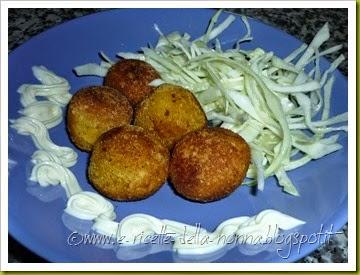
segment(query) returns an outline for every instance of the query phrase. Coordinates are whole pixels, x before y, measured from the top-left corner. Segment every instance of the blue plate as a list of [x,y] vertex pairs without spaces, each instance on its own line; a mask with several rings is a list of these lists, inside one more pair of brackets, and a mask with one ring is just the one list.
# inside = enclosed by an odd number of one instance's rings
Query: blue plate
[[[64,193],[60,187],[39,188],[28,180],[31,169],[30,157],[35,148],[30,137],[17,135],[13,128],[9,130],[9,174],[9,231],[17,240],[36,253],[52,262],[119,262],[123,261],[138,262],[208,261],[221,262],[293,262],[308,254],[320,245],[321,238],[315,239],[314,233],[339,230],[347,221],[347,201],[348,197],[347,180],[347,135],[341,132],[340,139],[343,149],[289,173],[301,196],[296,197],[283,193],[273,178],[267,180],[264,192],[260,192],[255,196],[250,194],[250,189],[244,186],[225,199],[212,203],[202,204],[190,202],[174,194],[171,188],[166,184],[153,196],[143,201],[122,203],[113,202],[117,209],[118,220],[130,214],[140,212],[150,214],[160,218],[172,219],[190,224],[199,223],[208,230],[212,230],[221,222],[232,217],[246,215],[254,215],[264,209],[272,208],[306,221],[306,225],[298,229],[299,234],[313,238],[300,246],[294,244],[296,240],[287,239],[288,246],[279,252],[275,250],[251,251],[236,246],[223,253],[208,258],[190,259],[180,259],[167,250],[149,255],[158,247],[139,247],[124,251],[110,247],[106,249],[88,245],[68,245],[68,239],[72,230],[85,230],[89,225],[80,223],[63,214],[65,203]],[[148,43],[156,44],[158,36],[153,27],[154,22],[158,24],[165,34],[173,31],[188,32],[193,38],[203,34],[214,11],[198,9],[132,9],[128,10],[114,10],[83,17],[61,25],[38,35],[11,53],[9,57],[9,118],[19,118],[17,111],[21,108],[17,88],[24,83],[36,83],[30,68],[35,65],[43,65],[69,80],[73,93],[80,88],[92,84],[100,84],[102,79],[94,77],[76,77],[72,71],[75,66],[91,62],[100,62],[97,53],[102,50],[112,58],[119,51],[136,51]],[[246,44],[247,48],[260,47],[284,57],[302,43],[285,33],[255,20],[249,19],[255,40]],[[347,111],[347,79],[337,71],[331,110],[331,116]],[[88,154],[78,151],[79,162],[71,169],[77,177],[83,190],[93,190],[86,178]],[[229,46],[246,32],[243,25],[239,19],[220,36],[222,42]],[[54,143],[75,148],[70,142],[63,123],[49,131]],[[329,64],[324,58],[321,62],[321,68],[326,68]]]

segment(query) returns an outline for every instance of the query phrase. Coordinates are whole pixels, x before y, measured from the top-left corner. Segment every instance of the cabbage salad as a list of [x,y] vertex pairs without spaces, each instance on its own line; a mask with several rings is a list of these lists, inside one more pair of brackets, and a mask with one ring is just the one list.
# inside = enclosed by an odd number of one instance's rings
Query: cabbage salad
[[[155,47],[143,47],[141,53],[118,52],[117,57],[128,59],[138,59],[148,62],[160,73],[161,79],[154,80],[150,85],[157,86],[165,82],[182,86],[192,91],[199,101],[212,125],[230,129],[243,137],[251,147],[252,159],[244,184],[256,186],[263,191],[266,177],[275,176],[283,191],[296,196],[300,195],[287,172],[302,166],[314,159],[318,159],[343,147],[337,142],[339,135],[331,132],[347,131],[347,112],[331,117],[330,112],[332,89],[335,80],[333,74],[337,67],[345,58],[341,55],[322,73],[320,69],[320,57],[341,50],[342,44],[326,49],[320,49],[321,45],[330,38],[329,27],[327,23],[320,29],[309,45],[303,44],[283,59],[278,57],[272,52],[267,52],[263,49],[244,50],[240,47],[243,42],[252,40],[251,28],[246,17],[242,16],[241,19],[246,28],[246,34],[236,42],[232,49],[223,49],[220,41],[217,37],[237,19],[234,15],[230,15],[219,24],[220,9],[212,18],[204,35],[194,39],[187,33],[182,34],[177,31],[164,35],[155,23],[154,27],[160,36]],[[77,75],[95,75],[103,77],[114,62],[101,52],[102,60],[100,64],[87,64],[74,68]]]

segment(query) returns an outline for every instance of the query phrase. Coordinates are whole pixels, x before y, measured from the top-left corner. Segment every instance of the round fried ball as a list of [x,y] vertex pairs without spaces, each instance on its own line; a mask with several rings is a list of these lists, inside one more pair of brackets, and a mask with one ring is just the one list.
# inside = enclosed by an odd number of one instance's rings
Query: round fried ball
[[104,81],[104,85],[112,87],[118,90],[126,96],[131,104],[134,106],[141,102],[145,97],[153,92],[154,88],[148,85],[153,80],[160,78],[160,77],[156,70],[149,64],[143,61],[131,59],[123,59],[112,66],[109,70],[106,76]]
[[95,144],[94,148],[91,155],[88,171],[89,179],[97,190],[105,196],[115,200],[139,200],[148,197],[157,191],[165,182],[168,174],[169,156],[169,151],[163,144],[155,132],[147,131],[139,127],[127,125],[119,128],[115,128],[102,135]]
[[113,88],[104,86],[93,86],[81,89],[72,97],[72,98],[69,104],[67,115],[67,125],[70,136],[75,145],[81,149],[87,151],[91,151],[94,144],[100,135],[113,128],[126,124],[130,124],[131,120],[132,120],[133,110],[126,97]]
[[178,193],[191,200],[202,202],[207,202],[220,199],[232,193],[242,182],[248,169],[250,161],[250,150],[248,145],[242,137],[229,130],[221,128],[204,128],[204,129],[190,133],[175,145],[171,159],[169,172],[171,182]]
[[167,147],[171,149],[175,143],[188,133],[202,128],[207,125],[207,121],[206,116],[195,96],[188,90],[176,85],[168,84],[164,84],[160,86],[136,108],[135,115],[134,124],[144,128],[156,131]]

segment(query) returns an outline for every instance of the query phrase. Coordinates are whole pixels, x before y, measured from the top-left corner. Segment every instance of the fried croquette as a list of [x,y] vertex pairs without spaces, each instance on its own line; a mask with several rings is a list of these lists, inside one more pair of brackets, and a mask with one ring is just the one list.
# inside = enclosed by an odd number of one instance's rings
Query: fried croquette
[[112,129],[101,136],[95,144],[90,159],[88,171],[89,178],[95,188],[105,196],[115,200],[125,200],[127,201],[143,199],[155,193],[165,182],[168,175],[169,156],[169,152],[155,132],[147,131],[139,127],[126,125],[121,127]]
[[171,158],[169,172],[171,181],[176,191],[181,195],[191,200],[202,202],[207,202],[220,199],[232,193],[242,182],[248,169],[250,161],[250,150],[249,146],[243,138],[237,134],[229,130],[221,128],[205,128],[188,134],[175,145]]
[[195,96],[188,90],[176,85],[168,84],[163,84],[156,89],[153,94],[152,94],[139,104],[135,111],[134,124],[143,128],[156,131],[167,147],[171,149],[175,143],[179,140],[186,134],[192,131],[200,129],[207,125],[207,121],[206,116]]
[[131,104],[134,106],[141,102],[143,99],[154,91],[154,87],[147,85],[152,81],[160,77],[156,70],[149,64],[143,61],[131,59],[124,59],[114,64],[109,70],[106,76],[104,81],[104,85],[112,87],[118,90],[126,96]]
[[67,113],[67,126],[71,139],[76,146],[80,149],[91,152],[93,145],[100,135],[115,127],[121,126],[125,124],[130,124],[133,114],[133,110],[126,97],[113,88],[104,86],[92,86],[86,88],[80,89],[72,98],[69,105]]

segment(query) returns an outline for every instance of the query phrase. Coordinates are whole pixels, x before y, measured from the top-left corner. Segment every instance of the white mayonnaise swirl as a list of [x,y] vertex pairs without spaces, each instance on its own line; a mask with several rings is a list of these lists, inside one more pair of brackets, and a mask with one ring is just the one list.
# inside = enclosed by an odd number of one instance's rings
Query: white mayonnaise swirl
[[123,245],[130,245],[141,244],[140,239],[136,238],[139,234],[150,235],[160,233],[163,226],[162,221],[152,216],[144,214],[134,214],[128,216],[124,218],[119,222],[118,230],[117,234],[124,237]]
[[21,95],[20,100],[21,104],[25,107],[37,101],[36,98],[38,96],[47,98],[48,100],[58,104],[63,107],[68,104],[72,96],[69,92],[70,86],[67,80],[54,74],[43,66],[33,66],[32,69],[35,76],[42,84],[24,84],[17,90]]
[[[39,150],[35,151],[31,161],[34,165],[30,178],[30,180],[38,182],[41,186],[45,186],[61,184],[65,190],[67,196],[69,197],[77,193],[82,191],[76,178],[72,172],[66,168],[74,165],[77,161],[77,153],[72,149],[68,147],[59,146],[53,143],[49,136],[48,129],[57,126],[62,120],[62,111],[61,107],[66,105],[71,97],[69,83],[63,78],[56,75],[42,66],[34,66],[32,69],[35,76],[42,84],[24,84],[18,90],[21,95],[21,103],[25,108],[19,111],[23,116],[15,120],[9,120],[12,124],[11,127],[17,130],[18,134],[26,135],[30,135],[35,145]],[[37,101],[36,96],[46,97],[48,100]]]
[[189,243],[176,241],[175,239],[174,248],[179,254],[202,254],[211,253],[221,249],[225,246],[232,237],[236,237],[239,243],[254,244],[264,243],[278,236],[279,229],[288,230],[304,224],[305,222],[272,209],[267,209],[252,217],[239,217],[228,220],[219,225],[216,230],[208,235],[212,241],[204,243]]
[[112,220],[116,217],[112,203],[111,203],[99,194],[93,192],[83,191],[72,196],[68,199],[67,206],[65,212],[71,215],[80,219],[89,220],[93,220],[101,215],[104,218]]
[[48,162],[54,162],[58,164],[62,164],[62,162],[58,156],[53,153],[49,151],[41,150],[37,150],[32,154],[31,161],[34,164],[36,164],[47,161]]
[[45,161],[37,164],[33,167],[32,172],[30,178],[31,181],[36,181],[42,186],[56,185],[61,184],[65,190],[68,198],[75,194],[82,191],[82,190],[76,178],[72,172],[68,169],[59,164],[54,162]]
[[[163,233],[171,233],[174,238],[173,250],[180,254],[191,255],[213,253],[223,248],[227,245],[227,241],[234,236],[238,237],[239,241],[244,244],[255,244],[264,243],[278,236],[279,229],[288,230],[304,224],[305,222],[272,209],[267,209],[252,217],[239,217],[230,219],[220,224],[214,232],[209,232],[204,229],[175,221],[169,220],[161,220],[149,215],[143,214],[134,214],[126,217],[118,223],[113,222],[109,223],[102,219],[95,222],[93,229],[99,233],[110,236],[123,236],[122,245],[133,245],[141,243],[141,238],[136,238],[142,234],[144,236]],[[208,241],[200,242],[193,241],[195,233],[199,239],[204,240],[208,239]]]
[[118,236],[118,231],[119,223],[106,217],[102,215],[100,215],[100,216],[94,219],[94,223],[91,229],[98,233],[103,235],[108,236],[114,237],[114,238]]
[[35,97],[41,97],[39,96],[45,97],[50,101],[59,104],[60,106],[64,106],[70,101],[71,95],[67,93],[68,87],[64,84],[42,85],[34,85],[24,84],[17,90],[21,94],[20,103],[25,107],[37,101]]
[[62,119],[62,112],[61,108],[58,104],[50,102],[51,101],[37,101],[28,105],[23,109],[19,111],[19,113],[25,116],[30,117],[36,119],[44,124],[47,129],[52,128],[56,126],[61,123]]
[[43,123],[36,119],[24,116],[12,121],[11,127],[17,130],[18,133],[24,135],[29,135],[31,136],[36,147],[39,149],[51,152],[60,158],[62,163],[66,167],[70,167],[74,165],[77,161],[77,153],[72,149],[68,147],[59,146],[53,143],[49,136],[48,130],[46,128]]

